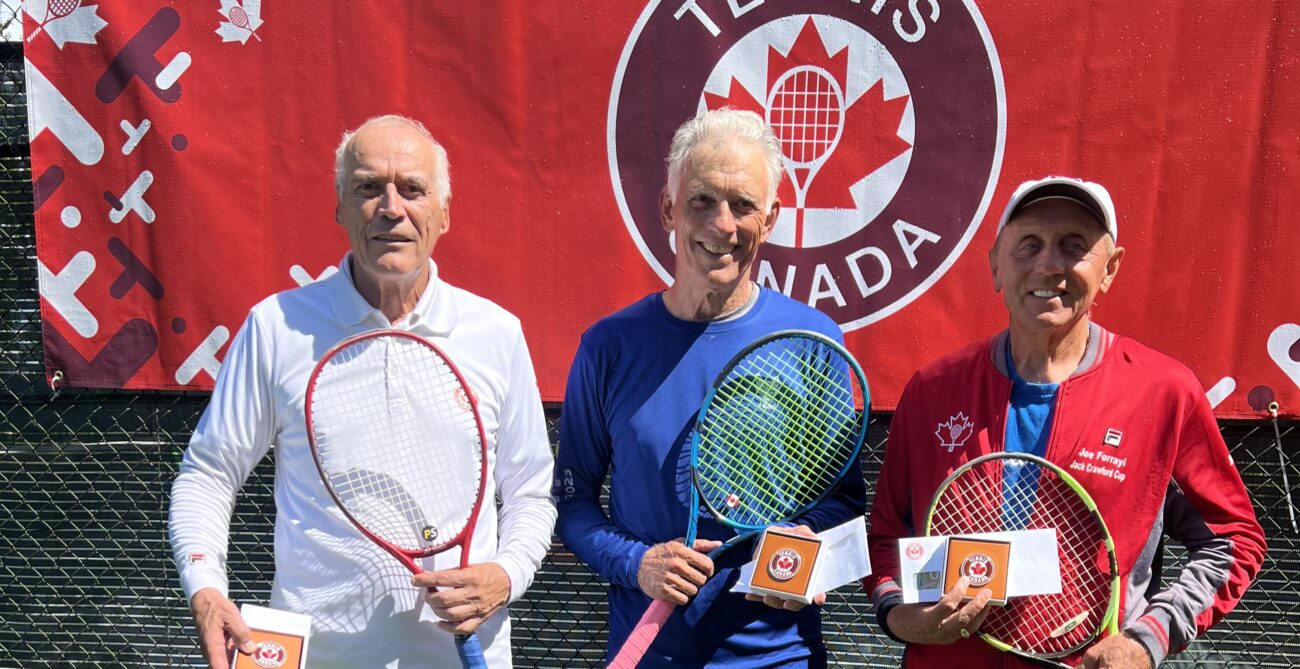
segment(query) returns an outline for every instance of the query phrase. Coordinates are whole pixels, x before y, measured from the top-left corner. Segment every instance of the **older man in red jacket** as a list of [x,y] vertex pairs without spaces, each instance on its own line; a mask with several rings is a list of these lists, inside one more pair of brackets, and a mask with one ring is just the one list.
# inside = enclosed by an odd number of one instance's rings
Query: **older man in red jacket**
[[[1022,184],[1007,204],[990,257],[994,289],[1003,294],[1010,327],[986,341],[973,343],[919,370],[905,388],[893,421],[870,520],[871,559],[876,572],[864,580],[885,633],[906,643],[905,664],[909,669],[1037,666],[974,638],[988,611],[988,591],[968,594],[964,578],[936,604],[902,604],[897,539],[921,534],[930,497],[949,473],[974,457],[1003,450],[1035,454],[1073,472],[1095,500],[1113,535],[1122,581],[1119,634],[1108,636],[1064,661],[1084,667],[1154,667],[1219,621],[1238,601],[1259,570],[1265,554],[1264,535],[1196,377],[1181,363],[1090,321],[1090,310],[1098,294],[1110,290],[1125,251],[1116,246],[1118,228],[1112,199],[1101,185],[1069,178],[1051,177]],[[1166,535],[1187,547],[1189,561],[1162,584],[1160,552]],[[1074,467],[1102,448],[1119,464],[1108,468]]]

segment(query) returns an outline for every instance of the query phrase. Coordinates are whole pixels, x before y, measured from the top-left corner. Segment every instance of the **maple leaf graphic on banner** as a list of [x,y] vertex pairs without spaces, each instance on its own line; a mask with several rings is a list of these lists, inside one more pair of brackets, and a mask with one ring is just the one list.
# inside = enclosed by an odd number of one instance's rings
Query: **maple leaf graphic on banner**
[[96,44],[96,34],[107,26],[107,22],[97,15],[98,5],[82,5],[81,0],[23,0],[23,11],[39,25],[26,39],[30,42],[43,31],[54,41],[60,50],[68,43]]
[[221,0],[221,6],[218,13],[226,20],[219,23],[216,33],[221,36],[223,42],[239,41],[243,45],[251,35],[259,41],[262,39],[255,32],[264,22],[260,19],[260,6],[261,0],[244,0],[243,4],[235,0]]
[[897,133],[910,97],[905,95],[885,100],[883,80],[876,80],[863,95],[850,102],[844,93],[849,87],[848,46],[830,55],[809,17],[786,55],[769,46],[766,85],[760,100],[733,76],[724,96],[705,92],[705,104],[710,110],[729,106],[753,111],[764,117],[780,139],[789,179],[783,181],[777,193],[784,204],[794,206],[796,223],[795,246],[801,246],[804,209],[852,209],[856,205],[849,188],[912,147]]

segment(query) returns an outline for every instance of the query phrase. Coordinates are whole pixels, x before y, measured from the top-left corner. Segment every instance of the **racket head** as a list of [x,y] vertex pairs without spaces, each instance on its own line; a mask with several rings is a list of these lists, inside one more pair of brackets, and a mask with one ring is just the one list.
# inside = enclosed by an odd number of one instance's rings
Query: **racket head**
[[249,29],[250,25],[249,17],[246,12],[242,7],[235,5],[229,11],[227,15],[232,24],[240,28]]
[[[346,518],[366,536],[397,556],[414,560],[460,545],[462,567],[468,564],[469,541],[486,491],[486,440],[475,399],[459,370],[441,350],[424,338],[402,331],[378,330],[351,337],[331,348],[314,367],[306,392],[306,427],[312,454],[325,487]],[[418,570],[410,560],[402,560],[413,572]]]
[[811,65],[803,65],[787,71],[772,85],[767,104],[767,121],[780,141],[785,158],[794,166],[806,168],[818,165],[830,156],[840,141],[844,129],[845,102],[843,90],[834,76],[823,68]]
[[75,11],[81,5],[81,0],[50,0],[48,6],[49,20],[66,17]]
[[1063,591],[1054,594],[1013,597],[1002,607],[992,606],[979,631],[986,641],[1001,650],[1034,659],[1049,660],[1076,654],[1098,639],[1102,632],[1117,632],[1120,580],[1113,539],[1095,503],[1084,487],[1066,471],[1047,460],[1030,454],[1001,452],[981,456],[962,465],[939,486],[927,512],[926,535],[960,535],[1017,530],[1056,529]]
[[816,332],[792,330],[767,335],[741,350],[719,373],[697,417],[691,445],[691,471],[695,496],[716,519],[740,531],[754,531],[797,517],[825,498],[854,466],[865,439],[870,398],[865,376],[860,366],[838,342]]

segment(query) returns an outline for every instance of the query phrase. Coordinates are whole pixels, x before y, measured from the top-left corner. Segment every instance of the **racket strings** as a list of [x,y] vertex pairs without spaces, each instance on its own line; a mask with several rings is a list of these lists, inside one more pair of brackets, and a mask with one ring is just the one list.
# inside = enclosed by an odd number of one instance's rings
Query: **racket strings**
[[[789,425],[779,427],[768,421],[743,421],[730,417],[719,422],[730,425],[740,424],[730,436],[757,445],[769,445],[758,454],[766,456],[737,462],[718,459],[701,460],[701,468],[713,478],[723,483],[722,487],[741,488],[740,481],[753,480],[757,474],[768,472],[777,479],[789,481],[820,472],[822,480],[838,472],[829,471],[834,464],[827,449],[802,449],[807,461],[800,461],[792,457],[789,446],[798,445],[799,435],[790,434]],[[730,411],[744,410],[751,415],[757,414],[754,407],[737,407],[744,395],[729,395],[719,398]],[[718,433],[718,423],[710,423],[705,427],[704,439],[715,440],[727,437]],[[785,495],[779,497],[768,494],[766,501],[777,506],[791,504],[791,499]],[[799,488],[816,487],[817,481],[811,481]],[[734,466],[743,466],[742,471],[734,471]],[[759,472],[752,469],[755,464],[760,466]],[[765,402],[766,398],[749,402]]]
[[824,158],[838,141],[843,125],[843,105],[842,92],[837,82],[820,68],[805,66],[788,72],[775,87],[768,106],[769,122],[781,143],[784,155],[792,162],[801,165],[808,165]]
[[696,466],[706,503],[737,525],[761,526],[789,516],[812,503],[834,484],[849,465],[856,450],[862,418],[855,405],[855,378],[840,355],[816,340],[798,337],[778,339],[750,353],[727,374],[696,427],[700,441]]
[[62,18],[68,16],[80,6],[82,0],[51,0],[48,4],[49,13],[51,18]]
[[418,552],[431,551],[455,539],[468,524],[478,499],[482,462],[482,448],[477,423],[459,380],[446,362],[430,347],[406,337],[389,336],[368,338],[334,353],[321,368],[313,390],[312,429],[323,470],[341,505],[363,526],[383,539],[404,550]]
[[992,608],[980,630],[1023,652],[1045,657],[1059,657],[1075,651],[1096,636],[1108,607],[1113,569],[1109,561],[1105,535],[1093,512],[1067,483],[1052,472],[1032,462],[992,460],[952,482],[934,505],[930,534],[953,535],[1036,529],[1056,529],[1062,592],[1011,598],[1005,606]]
[[[810,490],[822,488],[818,484],[830,483],[837,471],[829,471],[834,465],[821,449],[796,449],[791,447],[800,445],[795,435],[779,432],[760,422],[751,422],[727,436],[755,444],[782,444],[786,448],[755,450],[755,457],[741,460],[707,459],[701,461],[701,470],[712,480],[718,481],[720,489],[748,490],[759,497],[751,501],[766,503],[772,509],[790,510],[811,500],[800,494]],[[799,486],[781,488],[752,486],[752,481],[772,481],[799,482]],[[713,429],[707,429],[706,439],[725,438]],[[808,456],[806,460],[800,462],[798,455]],[[733,400],[723,400],[733,404]]]

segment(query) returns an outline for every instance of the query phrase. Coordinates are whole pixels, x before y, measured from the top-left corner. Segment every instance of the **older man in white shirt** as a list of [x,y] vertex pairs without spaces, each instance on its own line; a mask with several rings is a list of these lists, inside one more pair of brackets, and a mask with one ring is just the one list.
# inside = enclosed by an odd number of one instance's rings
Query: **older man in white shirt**
[[[255,306],[227,352],[211,401],[191,440],[172,490],[170,537],[185,594],[190,600],[203,651],[212,669],[226,669],[231,649],[252,650],[248,629],[227,594],[226,557],[230,519],[236,495],[252,469],[272,445],[276,446],[276,571],[270,605],[313,617],[307,665],[315,669],[371,667],[460,667],[452,635],[477,631],[492,668],[511,667],[508,617],[501,609],[524,594],[549,547],[555,512],[549,493],[553,464],[534,372],[519,321],[504,309],[441,280],[431,256],[437,238],[448,230],[450,189],[446,153],[420,123],[400,116],[371,119],[341,141],[336,162],[337,218],[352,244],[337,273],[319,282],[275,295]],[[397,328],[429,338],[455,360],[477,398],[487,438],[489,475],[485,506],[474,533],[469,568],[458,570],[458,550],[425,560],[426,573],[414,578],[395,560],[365,538],[336,510],[320,479],[309,450],[304,421],[304,393],[312,367],[329,347],[350,335],[379,328]]]

